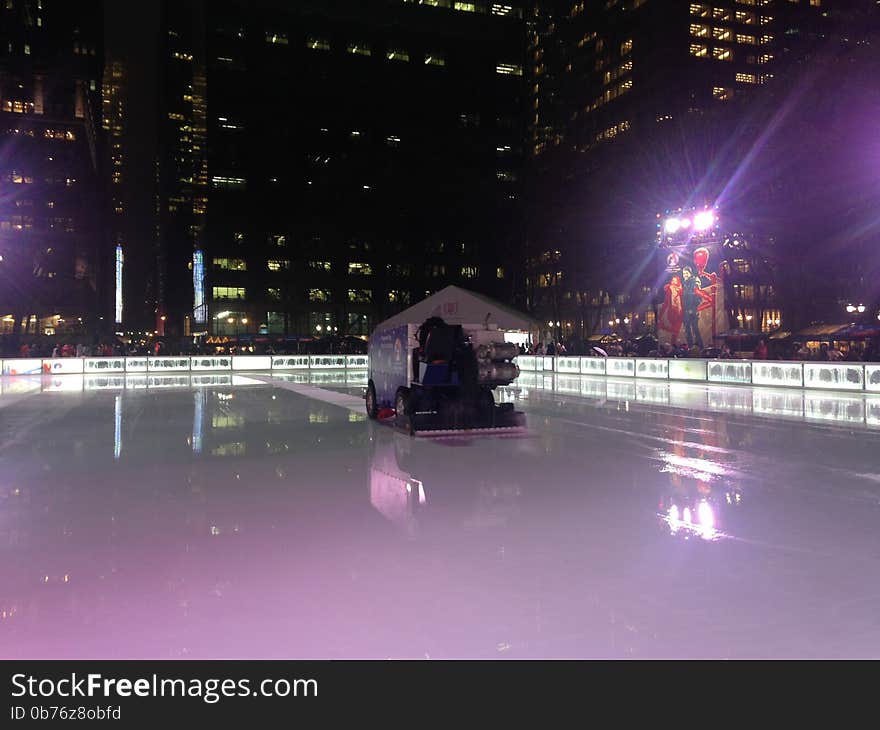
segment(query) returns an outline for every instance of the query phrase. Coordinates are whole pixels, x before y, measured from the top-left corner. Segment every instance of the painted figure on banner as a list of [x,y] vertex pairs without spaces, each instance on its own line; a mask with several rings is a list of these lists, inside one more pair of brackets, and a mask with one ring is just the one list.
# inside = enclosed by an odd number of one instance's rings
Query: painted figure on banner
[[665,254],[664,282],[662,286],[663,299],[658,308],[658,343],[668,342],[675,345],[685,342],[690,346],[704,347],[713,344],[718,334],[727,330],[727,318],[724,297],[723,272],[710,271],[710,249],[706,246],[700,246],[690,253],[683,247]]

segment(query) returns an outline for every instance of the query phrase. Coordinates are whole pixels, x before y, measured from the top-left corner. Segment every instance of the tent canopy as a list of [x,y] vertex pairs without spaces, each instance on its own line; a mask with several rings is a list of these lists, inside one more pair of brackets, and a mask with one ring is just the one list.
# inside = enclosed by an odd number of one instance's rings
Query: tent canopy
[[456,286],[450,285],[377,325],[376,329],[384,329],[409,324],[420,324],[432,316],[439,316],[449,324],[466,325],[479,325],[487,322],[501,330],[512,331],[528,331],[537,327],[537,322],[527,315],[480,294]]

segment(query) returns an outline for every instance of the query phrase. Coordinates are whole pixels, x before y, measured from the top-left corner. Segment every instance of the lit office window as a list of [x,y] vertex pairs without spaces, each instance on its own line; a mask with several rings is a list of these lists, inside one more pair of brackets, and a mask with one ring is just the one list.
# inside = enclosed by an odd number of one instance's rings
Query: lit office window
[[744,34],[736,34],[736,40],[738,44],[756,45],[756,38],[754,35]]
[[744,83],[748,83],[753,84],[757,82],[757,79],[755,75],[750,73],[737,73],[735,78],[737,82]]
[[308,37],[306,43],[306,47],[315,50],[331,50],[330,41],[324,38],[314,37]]
[[348,289],[348,301],[354,303],[370,303],[372,299],[372,291],[365,289]]
[[[621,43],[620,50],[620,55],[624,56],[628,54],[632,51],[633,45],[633,39],[627,39]],[[596,50],[600,50],[598,46]]]
[[313,260],[309,262],[309,269],[313,271],[320,272],[329,273],[332,269],[332,265],[330,261],[321,261]]
[[713,30],[713,38],[717,40],[726,41],[730,41],[732,37],[732,33],[728,28],[714,27]]
[[398,49],[389,49],[386,53],[386,58],[390,60],[408,62],[410,59],[408,52],[406,50]]
[[761,38],[761,43],[762,45],[766,45],[772,43],[774,39],[774,35],[763,35]]
[[772,16],[761,16],[760,19],[760,25],[768,25],[772,23],[774,19]]
[[287,246],[286,236],[283,234],[276,233],[274,234],[268,234],[267,241],[270,246],[274,246],[276,247],[283,248]]
[[690,24],[690,35],[698,37],[709,37],[711,32],[711,28],[707,25],[695,24]]
[[348,53],[354,55],[367,56],[371,56],[371,49],[368,44],[360,43],[354,43],[348,45],[347,50]]
[[690,4],[690,14],[700,17],[711,17],[711,6],[700,4]]
[[246,290],[242,287],[214,286],[212,291],[214,300],[236,300],[245,299],[246,295]]
[[409,291],[393,290],[388,292],[388,301],[392,303],[408,305],[410,301]]
[[492,15],[505,16],[513,15],[515,17],[521,17],[521,9],[510,6],[505,4],[493,3],[491,7],[491,11]]
[[246,271],[247,269],[246,261],[244,259],[230,258],[213,258],[212,263],[214,268],[223,270],[238,271]]
[[522,76],[522,68],[520,65],[505,63],[500,63],[496,65],[496,73],[503,75],[513,75]]
[[461,268],[461,276],[465,278],[474,278],[478,276],[478,268],[474,266],[465,266]]
[[690,46],[690,55],[698,57],[708,57],[709,51],[709,47],[705,45],[693,43]]
[[713,18],[717,20],[729,21],[733,19],[733,13],[730,9],[715,7],[713,10]]
[[453,4],[453,9],[458,11],[469,12],[476,12],[477,8],[474,3],[466,2],[460,2],[456,0]]
[[267,288],[267,295],[268,299],[277,301],[282,299],[282,293],[280,288]]
[[309,289],[309,302],[329,302],[331,298],[330,291],[325,289]]
[[725,87],[717,87],[713,87],[713,98],[724,101],[731,100],[733,97],[733,90]]
[[745,24],[756,24],[756,17],[753,12],[736,10],[736,21]]
[[728,61],[732,60],[732,54],[729,49],[716,47],[713,50],[713,57],[717,60],[721,60]]
[[370,275],[373,273],[371,265],[367,263],[355,262],[348,263],[348,275]]
[[496,278],[501,279],[505,278],[505,272],[503,267],[497,267],[496,270]]
[[445,58],[443,55],[436,53],[427,54],[424,61],[425,65],[441,66],[445,66]]
[[289,45],[289,40],[287,34],[284,33],[272,32],[267,31],[265,35],[265,39],[267,43],[275,45]]
[[267,261],[267,270],[275,272],[288,270],[290,265],[290,260],[279,260],[271,259]]
[[244,178],[220,176],[212,176],[212,186],[219,189],[245,189],[247,184]]

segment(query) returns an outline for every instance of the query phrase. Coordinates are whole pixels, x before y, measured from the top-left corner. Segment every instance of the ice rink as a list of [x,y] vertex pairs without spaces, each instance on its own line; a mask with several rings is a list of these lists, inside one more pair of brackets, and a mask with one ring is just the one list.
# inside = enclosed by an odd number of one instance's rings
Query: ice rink
[[528,433],[514,437],[411,438],[366,419],[357,378],[309,373],[283,377],[230,375],[4,377],[0,383],[0,641],[2,658],[190,658],[877,657],[880,647],[880,396],[532,374],[502,392],[528,414]]

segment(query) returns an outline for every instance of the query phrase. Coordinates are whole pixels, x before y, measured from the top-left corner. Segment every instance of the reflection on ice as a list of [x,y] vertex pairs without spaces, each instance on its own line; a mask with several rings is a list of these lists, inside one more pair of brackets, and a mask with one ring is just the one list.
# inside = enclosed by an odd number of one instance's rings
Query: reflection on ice
[[[417,537],[431,524],[451,521],[463,529],[481,529],[505,525],[518,510],[518,501],[522,493],[520,480],[510,478],[511,473],[518,473],[522,479],[526,479],[525,462],[517,471],[500,473],[493,476],[493,470],[486,470],[481,450],[473,448],[471,442],[463,442],[456,446],[456,441],[435,442],[416,440],[385,427],[370,423],[371,452],[369,478],[370,505],[410,537]],[[455,458],[450,459],[449,449],[456,449]],[[525,461],[530,460],[526,453],[522,452]],[[515,454],[521,451],[514,446]]]
[[[603,402],[608,401],[635,402],[670,406],[678,408],[762,415],[803,420],[820,420],[851,424],[863,423],[869,426],[880,426],[880,393],[833,393],[828,391],[756,387],[708,382],[704,383],[663,382],[646,379],[633,380],[569,374],[523,373],[511,386],[500,390],[519,400],[528,401],[530,389],[541,390]],[[759,366],[767,371],[768,377],[778,375],[781,379],[786,370],[786,365]]]
[[[0,377],[0,395],[9,395],[45,392],[49,393],[132,389],[162,389],[240,385],[263,385],[263,381],[250,378],[243,374],[223,373],[144,373],[54,374],[8,377]],[[305,384],[346,386],[367,384],[366,371],[332,371],[326,372],[309,371],[286,373],[273,373],[273,377],[279,380]]]

